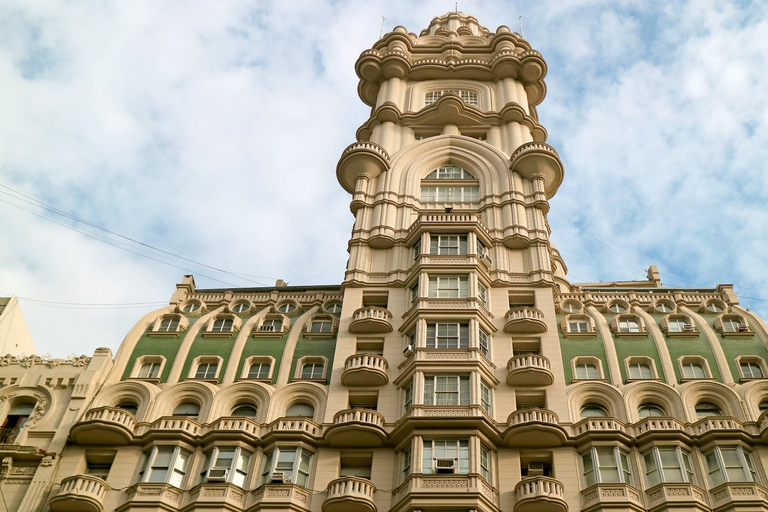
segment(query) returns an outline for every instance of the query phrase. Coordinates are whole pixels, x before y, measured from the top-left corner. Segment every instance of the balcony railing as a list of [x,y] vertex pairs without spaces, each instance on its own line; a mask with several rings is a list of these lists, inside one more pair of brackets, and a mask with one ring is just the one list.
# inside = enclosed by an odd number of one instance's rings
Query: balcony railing
[[363,478],[352,476],[347,476],[332,481],[329,484],[326,491],[327,496],[322,508],[323,512],[376,512],[376,507],[374,501],[375,486],[368,480]]
[[387,440],[387,434],[384,428],[384,418],[376,410],[357,408],[340,411],[334,415],[332,426],[327,428],[326,437],[327,442],[334,446],[381,446]]
[[353,333],[387,333],[392,331],[392,323],[391,325],[392,316],[391,312],[385,308],[374,306],[367,306],[356,310],[353,314],[353,319],[349,326],[349,331]]
[[506,333],[542,333],[547,331],[547,327],[545,321],[543,313],[536,308],[527,306],[521,307],[512,307],[506,314],[506,321],[504,329]]
[[13,444],[18,436],[20,429],[19,427],[5,427],[0,429],[0,444]]
[[356,354],[346,358],[344,371],[341,379],[343,384],[348,385],[363,385],[378,386],[388,384],[388,378],[387,374],[388,366],[386,359],[382,356],[374,354]]
[[53,512],[101,512],[103,509],[103,500],[108,488],[106,483],[101,479],[97,477],[85,475],[79,475],[66,478],[62,481],[59,493],[50,500],[50,510]]
[[512,446],[539,447],[550,447],[559,446],[567,441],[568,436],[565,430],[560,426],[557,415],[553,412],[545,409],[534,408],[532,409],[524,409],[512,412],[508,418],[508,427],[504,433],[504,439],[506,443]]
[[551,385],[555,380],[550,368],[550,362],[546,357],[536,354],[526,354],[513,357],[508,363],[508,370],[507,383],[511,385],[523,386],[525,385],[532,386]]
[[569,509],[564,498],[564,489],[563,484],[553,478],[541,476],[523,479],[515,488],[516,502],[514,512],[565,512]]
[[119,445],[117,444],[126,444],[132,440],[136,427],[135,417],[129,412],[123,409],[114,407],[99,407],[87,411],[82,420],[74,425],[70,434],[73,440],[78,443]]

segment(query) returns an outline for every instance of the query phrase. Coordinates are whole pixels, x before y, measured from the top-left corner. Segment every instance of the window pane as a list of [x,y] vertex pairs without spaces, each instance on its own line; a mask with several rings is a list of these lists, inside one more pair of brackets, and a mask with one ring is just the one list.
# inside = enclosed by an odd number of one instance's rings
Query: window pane
[[678,457],[678,451],[675,449],[658,449],[662,466],[664,481],[667,482],[684,482],[683,472]]
[[599,467],[600,481],[604,483],[615,483],[620,481],[619,471],[613,448],[597,448],[597,455]]

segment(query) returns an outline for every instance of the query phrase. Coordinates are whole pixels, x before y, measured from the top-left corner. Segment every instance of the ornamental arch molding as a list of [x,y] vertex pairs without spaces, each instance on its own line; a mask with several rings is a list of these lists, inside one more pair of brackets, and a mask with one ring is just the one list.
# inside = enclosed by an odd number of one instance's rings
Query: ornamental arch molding
[[443,165],[456,165],[472,173],[478,180],[482,198],[486,195],[499,193],[507,188],[508,183],[499,183],[502,179],[506,180],[509,173],[509,158],[496,148],[471,138],[453,135],[443,135],[430,138],[422,143],[409,146],[394,156],[389,172],[383,175],[388,181],[386,189],[401,190],[406,194],[419,198],[421,182],[429,172]]
[[760,403],[764,402],[768,402],[768,381],[764,380],[754,380],[746,383],[739,387],[739,392],[744,401],[752,419],[755,421],[760,417],[762,413],[759,408]]
[[136,420],[140,422],[142,418],[148,417],[147,413],[152,409],[156,397],[158,393],[158,388],[148,383],[141,381],[124,381],[108,387],[100,391],[95,398],[91,408],[104,407],[115,407],[122,402],[136,402],[138,409],[136,415]]
[[687,418],[692,422],[698,421],[696,413],[696,405],[701,402],[708,402],[718,406],[724,416],[730,416],[740,420],[744,420],[743,413],[740,408],[739,397],[734,391],[722,383],[710,381],[691,381],[683,384],[680,388],[680,396],[686,408]]
[[58,404],[50,391],[40,386],[28,387],[8,386],[0,396],[0,412],[4,418],[12,406],[19,404],[26,403],[30,404],[34,403],[34,407],[31,412],[25,426],[30,427],[34,426],[45,428],[56,429],[56,415],[48,414],[51,410],[56,408]]
[[566,394],[566,398],[569,405],[569,412],[573,423],[577,422],[581,420],[581,411],[582,407],[589,403],[598,404],[604,407],[608,413],[608,416],[615,418],[623,422],[627,422],[627,417],[624,404],[624,400],[621,394],[614,388],[607,383],[599,382],[583,382],[569,386]]
[[217,389],[212,384],[205,382],[184,382],[175,385],[161,392],[156,401],[154,409],[148,417],[149,421],[166,416],[171,416],[175,408],[183,402],[194,402],[200,406],[198,421],[202,423],[205,422],[209,415]]
[[271,400],[272,391],[269,387],[262,383],[254,382],[239,382],[223,389],[217,393],[213,400],[209,415],[210,422],[221,417],[231,416],[232,411],[239,405],[251,405],[257,408],[256,422],[266,422],[268,406]]
[[285,416],[287,409],[294,404],[304,402],[311,404],[314,408],[314,414],[312,419],[317,422],[321,422],[324,415],[325,407],[327,399],[327,390],[321,385],[310,382],[294,382],[275,392],[269,405],[268,417],[272,420]]
[[632,423],[639,420],[638,410],[641,405],[652,403],[657,404],[663,408],[666,416],[671,416],[682,420],[687,417],[680,397],[676,391],[666,384],[658,382],[637,381],[629,384],[624,388],[624,398],[627,410],[627,416]]

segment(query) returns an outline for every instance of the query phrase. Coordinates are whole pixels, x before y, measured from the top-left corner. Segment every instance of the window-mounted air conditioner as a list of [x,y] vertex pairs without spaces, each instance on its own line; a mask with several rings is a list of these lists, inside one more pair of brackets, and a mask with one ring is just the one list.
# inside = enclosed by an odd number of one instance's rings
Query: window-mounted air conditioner
[[408,356],[413,353],[414,349],[414,346],[410,344],[406,346],[407,347],[403,350],[403,354],[406,356]]
[[738,332],[743,332],[748,331],[748,326],[745,324],[738,324]]
[[269,477],[269,483],[289,483],[290,481],[289,475],[281,472],[272,472]]
[[485,253],[480,256],[481,259],[485,259],[490,265],[493,265],[493,261],[491,257],[486,253]]
[[228,468],[211,468],[207,471],[205,480],[208,482],[225,482],[228,476],[229,470]]
[[259,327],[259,331],[262,332],[275,332],[276,330],[274,325],[262,325]]
[[684,331],[693,331],[694,327],[692,324],[683,324],[682,329]]
[[436,473],[451,474],[455,473],[456,469],[456,460],[453,458],[434,458],[434,464]]
[[527,476],[531,477],[538,476],[543,476],[544,472],[544,462],[529,462],[527,466]]

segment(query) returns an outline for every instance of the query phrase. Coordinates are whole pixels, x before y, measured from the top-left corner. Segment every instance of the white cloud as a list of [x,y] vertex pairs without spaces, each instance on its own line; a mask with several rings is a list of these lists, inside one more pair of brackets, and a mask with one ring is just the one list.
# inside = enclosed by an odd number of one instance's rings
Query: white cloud
[[[446,9],[445,2],[237,2],[53,2],[37,0],[3,4],[0,16],[0,183],[122,234],[228,271],[258,276],[246,281],[195,266],[198,286],[228,287],[203,275],[210,275],[237,286],[271,285],[278,276],[298,284],[340,283],[346,259],[346,243],[352,224],[348,196],[335,181],[336,161],[370,111],[356,96],[355,58],[378,38],[383,15],[387,31],[400,24],[417,34]],[[761,86],[766,83],[766,14],[737,3],[650,4],[643,2],[584,1],[492,3],[469,2],[460,5],[492,30],[503,23],[515,30],[521,13],[527,38],[547,58],[549,96],[538,110],[566,164],[566,180],[551,208],[553,236],[575,279],[636,279],[648,263],[659,263],[666,282],[683,284],[733,281],[746,296],[759,297],[768,277],[759,262],[765,243],[758,235],[766,224],[764,164],[768,137],[768,95]],[[121,303],[166,301],[185,271],[133,256],[0,203],[0,293],[46,300],[79,303]],[[95,346],[116,347],[143,311],[135,309],[93,310],[57,308],[21,301],[40,352],[91,352]]]

